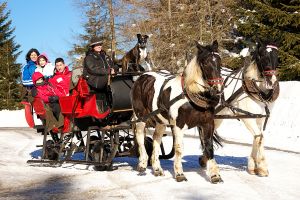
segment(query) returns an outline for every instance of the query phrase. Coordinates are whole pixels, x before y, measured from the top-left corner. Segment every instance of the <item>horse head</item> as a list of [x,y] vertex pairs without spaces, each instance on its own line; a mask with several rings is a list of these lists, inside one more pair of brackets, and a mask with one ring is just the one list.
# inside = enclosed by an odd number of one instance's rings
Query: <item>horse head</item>
[[146,48],[147,42],[147,40],[149,36],[147,35],[145,35],[137,34],[138,42],[139,47],[143,49],[144,48]]
[[278,66],[278,49],[276,45],[272,43],[264,43],[260,41],[259,41],[255,50],[253,56],[255,60],[259,71],[266,81],[266,85],[265,85],[267,89],[272,89],[274,84],[277,80],[277,73],[276,69]]
[[203,76],[204,79],[208,85],[209,85],[211,94],[214,96],[218,94],[221,94],[223,89],[223,79],[221,76],[221,60],[220,56],[218,52],[218,42],[215,40],[211,45],[203,46],[196,42],[196,44],[198,51],[197,58],[197,62],[201,69]]

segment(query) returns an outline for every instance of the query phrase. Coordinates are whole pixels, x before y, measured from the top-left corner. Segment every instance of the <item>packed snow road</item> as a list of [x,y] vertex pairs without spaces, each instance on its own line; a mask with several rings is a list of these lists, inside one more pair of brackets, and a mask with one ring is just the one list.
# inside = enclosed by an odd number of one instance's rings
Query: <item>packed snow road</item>
[[[173,177],[173,160],[162,160],[161,164],[165,172],[165,177],[154,177],[150,168],[147,169],[145,176],[139,176],[135,169],[137,162],[137,158],[116,158],[113,164],[119,168],[114,171],[104,172],[94,171],[92,166],[64,164],[60,167],[47,167],[29,166],[26,162],[34,154],[42,152],[35,146],[42,143],[42,136],[27,128],[0,128],[0,199],[129,199],[208,199],[254,199],[258,200],[277,199],[300,199],[299,184],[300,174],[299,170],[300,162],[300,155],[296,153],[291,153],[273,150],[266,150],[266,155],[269,166],[270,176],[265,178],[250,175],[246,172],[247,158],[250,152],[250,147],[232,144],[224,144],[224,147],[216,150],[216,160],[219,165],[224,183],[214,185],[209,182],[204,170],[199,168],[198,157],[200,150],[200,141],[196,138],[184,138],[184,148],[183,166],[188,182],[177,183]],[[170,145],[170,138],[165,137],[165,146]]]

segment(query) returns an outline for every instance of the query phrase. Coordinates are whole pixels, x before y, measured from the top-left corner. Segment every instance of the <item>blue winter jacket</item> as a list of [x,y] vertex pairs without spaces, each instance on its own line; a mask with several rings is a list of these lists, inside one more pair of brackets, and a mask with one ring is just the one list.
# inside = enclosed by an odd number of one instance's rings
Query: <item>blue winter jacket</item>
[[34,63],[31,59],[30,61],[28,61],[26,65],[22,68],[22,84],[25,86],[33,86],[32,75],[35,71],[36,67],[35,61]]

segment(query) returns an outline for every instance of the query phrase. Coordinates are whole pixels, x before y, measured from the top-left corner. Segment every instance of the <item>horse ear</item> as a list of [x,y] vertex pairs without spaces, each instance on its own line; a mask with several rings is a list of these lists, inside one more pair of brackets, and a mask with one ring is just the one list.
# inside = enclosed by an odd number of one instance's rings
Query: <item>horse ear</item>
[[253,43],[249,44],[249,49],[250,53],[251,53],[255,52],[257,45]]
[[198,41],[194,40],[196,41],[194,41],[197,48],[201,53],[204,49],[204,46],[200,45]]
[[140,38],[141,36],[141,34],[137,34],[137,38]]
[[258,36],[255,41],[256,41],[257,47],[258,48],[262,46],[263,46],[263,42]]
[[218,49],[218,44],[217,40],[214,40],[212,44],[212,49],[213,51],[217,51]]

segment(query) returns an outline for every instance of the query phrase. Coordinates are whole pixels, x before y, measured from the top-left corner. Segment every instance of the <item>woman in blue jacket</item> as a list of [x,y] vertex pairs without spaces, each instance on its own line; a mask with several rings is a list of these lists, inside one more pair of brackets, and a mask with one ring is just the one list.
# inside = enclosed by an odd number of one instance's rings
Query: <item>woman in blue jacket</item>
[[26,89],[30,89],[33,87],[32,76],[32,75],[35,71],[36,67],[36,63],[37,59],[40,54],[38,50],[33,48],[31,49],[30,49],[26,55],[26,60],[27,64],[22,68],[22,83],[25,88],[26,86]]

